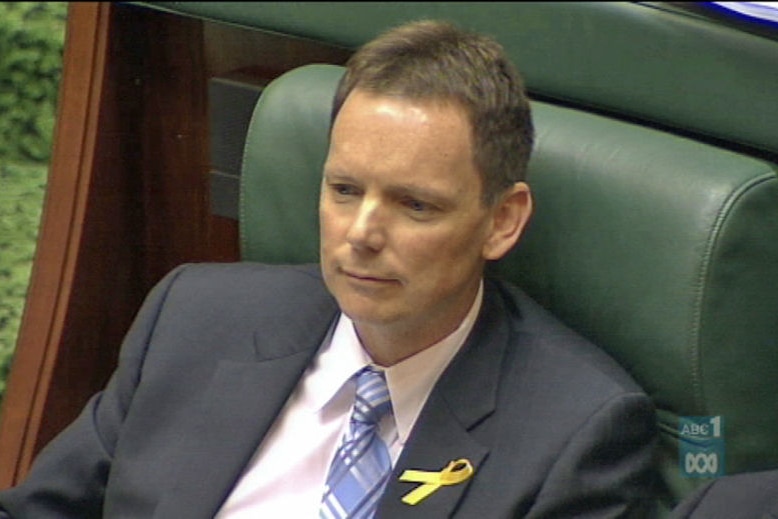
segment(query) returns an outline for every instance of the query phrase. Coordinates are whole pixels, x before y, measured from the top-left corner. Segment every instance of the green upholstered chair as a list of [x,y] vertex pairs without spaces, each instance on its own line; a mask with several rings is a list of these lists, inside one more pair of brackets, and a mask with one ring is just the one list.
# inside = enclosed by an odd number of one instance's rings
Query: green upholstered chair
[[[772,164],[667,133],[573,109],[533,101],[537,146],[531,161],[529,181],[535,197],[536,212],[519,246],[494,267],[497,274],[516,282],[553,313],[616,357],[655,400],[661,435],[659,466],[666,486],[659,516],[703,480],[685,477],[679,457],[678,421],[681,416],[721,416],[727,474],[778,466],[778,177]],[[316,262],[318,257],[317,204],[321,169],[326,154],[331,99],[343,69],[333,65],[309,65],[284,74],[267,87],[256,106],[246,142],[242,174],[240,218],[243,259],[277,263]]]

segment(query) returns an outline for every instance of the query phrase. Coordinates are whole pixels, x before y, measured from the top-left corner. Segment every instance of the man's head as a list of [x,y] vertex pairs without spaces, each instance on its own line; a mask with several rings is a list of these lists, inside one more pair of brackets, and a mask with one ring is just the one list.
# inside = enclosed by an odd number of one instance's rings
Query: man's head
[[[442,24],[423,22],[392,30],[355,54],[338,98],[323,176],[320,206],[322,272],[326,283],[342,309],[354,322],[362,342],[377,362],[388,365],[408,357],[447,336],[459,325],[474,301],[486,261],[501,258],[515,244],[531,212],[531,196],[522,179],[532,134],[527,105],[513,71],[495,43]],[[497,157],[496,149],[503,149],[510,158]],[[487,143],[485,134],[496,141]]]
[[334,121],[347,97],[355,88],[372,93],[420,101],[450,102],[459,104],[468,116],[473,131],[473,156],[478,171],[482,178],[484,202],[491,205],[502,191],[525,178],[534,135],[529,106],[520,74],[497,41],[485,36],[462,30],[449,23],[437,21],[418,21],[392,29],[360,48],[349,60],[346,72],[338,87],[333,105],[332,117]]

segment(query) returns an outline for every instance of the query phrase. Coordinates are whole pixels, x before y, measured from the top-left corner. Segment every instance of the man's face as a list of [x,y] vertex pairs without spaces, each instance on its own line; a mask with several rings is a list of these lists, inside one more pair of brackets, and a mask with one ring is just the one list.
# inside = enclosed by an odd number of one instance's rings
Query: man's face
[[355,323],[360,335],[395,331],[430,345],[453,331],[470,308],[479,285],[485,260],[489,255],[487,241],[492,231],[494,211],[481,203],[482,183],[473,163],[470,126],[465,113],[456,105],[413,101],[354,90],[348,97],[334,123],[329,151],[324,170],[320,206],[322,270],[325,282],[343,310]]

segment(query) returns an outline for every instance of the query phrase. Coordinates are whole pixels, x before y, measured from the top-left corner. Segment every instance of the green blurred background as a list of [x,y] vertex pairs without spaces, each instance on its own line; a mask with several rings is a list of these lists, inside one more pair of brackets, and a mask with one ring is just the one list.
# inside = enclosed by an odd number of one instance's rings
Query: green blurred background
[[3,396],[23,310],[35,248],[47,176],[55,118],[57,96],[62,70],[62,59],[67,2],[0,2],[0,402]]

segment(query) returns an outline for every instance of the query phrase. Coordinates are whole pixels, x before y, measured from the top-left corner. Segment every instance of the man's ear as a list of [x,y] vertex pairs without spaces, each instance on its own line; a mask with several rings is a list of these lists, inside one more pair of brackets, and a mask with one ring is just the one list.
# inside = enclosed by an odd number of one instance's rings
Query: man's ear
[[487,260],[496,260],[501,258],[516,244],[532,214],[532,198],[529,186],[524,182],[517,182],[502,195],[492,209],[492,228],[483,248],[483,257]]

